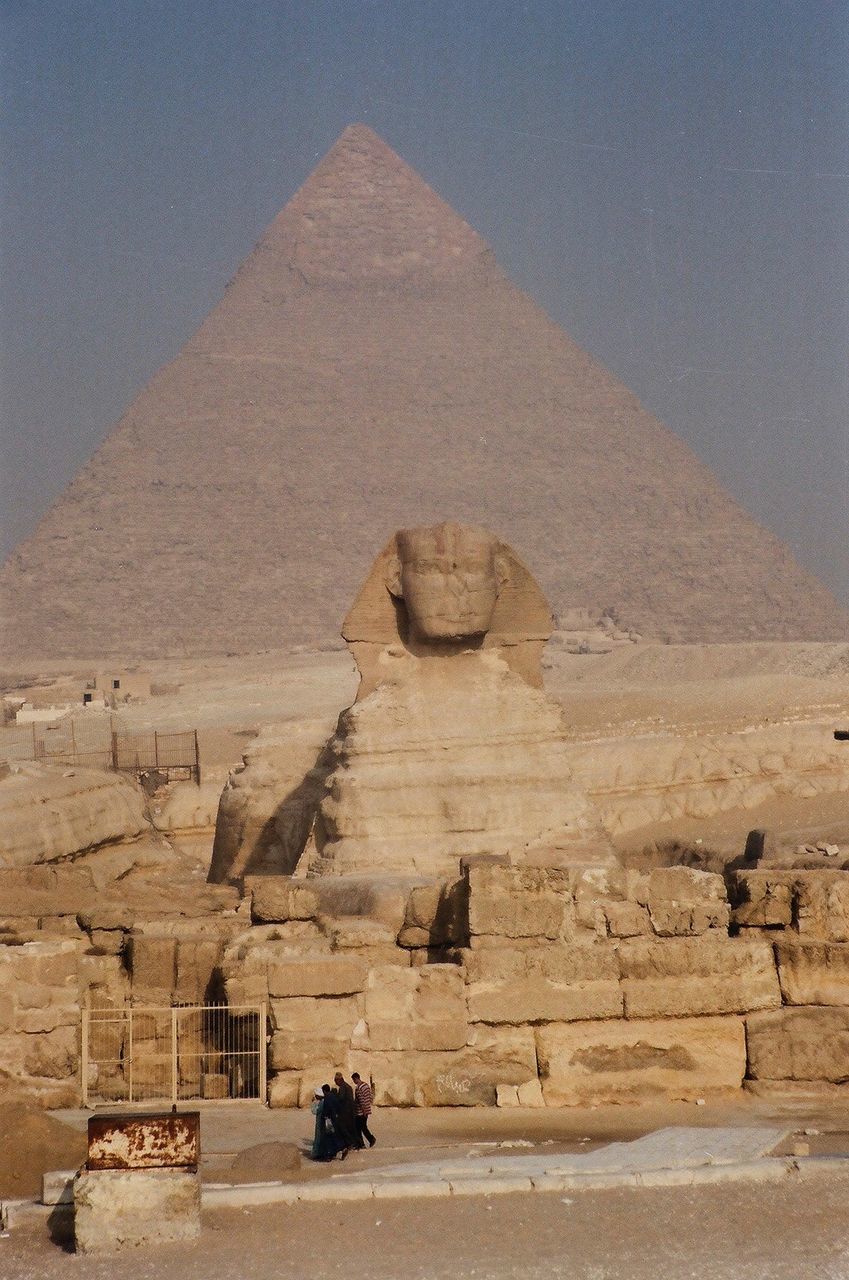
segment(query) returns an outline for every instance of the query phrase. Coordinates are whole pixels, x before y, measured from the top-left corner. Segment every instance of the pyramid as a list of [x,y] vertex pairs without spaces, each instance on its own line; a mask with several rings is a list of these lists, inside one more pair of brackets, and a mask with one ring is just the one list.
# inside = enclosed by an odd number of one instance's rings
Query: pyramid
[[396,528],[453,519],[484,525],[509,541],[540,581],[556,611],[577,606],[608,610],[645,635],[680,641],[846,638],[849,619],[823,585],[801,569],[785,546],[745,514],[681,440],[643,410],[633,394],[578,346],[505,276],[486,243],[368,128],[350,126],[266,231],[206,320],[174,359],[154,377],[0,574],[3,656],[147,656],[249,651],[331,639],[376,553]]

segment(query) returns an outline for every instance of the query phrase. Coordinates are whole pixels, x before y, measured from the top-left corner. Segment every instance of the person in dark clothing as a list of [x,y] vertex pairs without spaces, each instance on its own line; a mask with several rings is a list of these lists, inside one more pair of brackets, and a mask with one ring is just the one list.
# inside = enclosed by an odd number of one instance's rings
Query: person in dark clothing
[[364,1145],[357,1126],[354,1094],[352,1086],[345,1080],[341,1073],[337,1072],[334,1077],[338,1102],[338,1111],[335,1126],[341,1147],[340,1158],[344,1159],[351,1147],[360,1148]]
[[339,1101],[338,1094],[332,1090],[330,1084],[323,1084],[322,1089],[323,1096],[322,1117],[324,1124],[324,1134],[319,1156],[319,1160],[332,1160],[340,1151],[342,1147],[338,1131],[338,1123]]
[[375,1146],[376,1139],[369,1129],[368,1121],[373,1109],[373,1094],[370,1084],[362,1079],[358,1072],[353,1072],[352,1079],[354,1089],[356,1120],[362,1146],[362,1138],[366,1139],[371,1147]]

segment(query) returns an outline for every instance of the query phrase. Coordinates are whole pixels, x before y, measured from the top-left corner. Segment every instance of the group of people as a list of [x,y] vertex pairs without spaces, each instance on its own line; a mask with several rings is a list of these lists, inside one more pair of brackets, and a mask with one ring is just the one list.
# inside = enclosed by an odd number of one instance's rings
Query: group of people
[[346,1158],[351,1149],[364,1149],[366,1142],[372,1148],[377,1140],[369,1130],[368,1121],[373,1109],[372,1087],[356,1072],[352,1073],[352,1084],[346,1081],[340,1071],[334,1075],[334,1089],[327,1083],[315,1090],[312,1111],[315,1117],[315,1124],[312,1154],[314,1160],[323,1161]]

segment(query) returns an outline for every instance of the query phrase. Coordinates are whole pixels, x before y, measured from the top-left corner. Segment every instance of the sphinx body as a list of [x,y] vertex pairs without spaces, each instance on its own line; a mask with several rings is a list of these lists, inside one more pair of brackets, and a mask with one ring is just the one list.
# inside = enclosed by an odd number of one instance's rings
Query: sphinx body
[[513,551],[485,529],[450,523],[398,532],[378,558],[342,628],[362,675],[357,700],[342,716],[329,750],[330,766],[306,856],[308,874],[395,873],[454,874],[460,856],[508,853],[513,859],[563,865],[607,865],[614,859],[593,807],[571,778],[563,716],[559,705],[542,691],[540,657],[551,630],[551,613],[538,586]]

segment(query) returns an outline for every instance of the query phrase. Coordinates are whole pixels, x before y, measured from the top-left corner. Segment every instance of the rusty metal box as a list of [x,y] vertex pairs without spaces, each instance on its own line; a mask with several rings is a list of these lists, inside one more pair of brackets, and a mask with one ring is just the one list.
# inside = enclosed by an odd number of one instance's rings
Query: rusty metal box
[[193,1111],[177,1113],[94,1115],[88,1119],[88,1153],[86,1167],[90,1170],[122,1169],[181,1168],[196,1167],[200,1161],[200,1112]]

